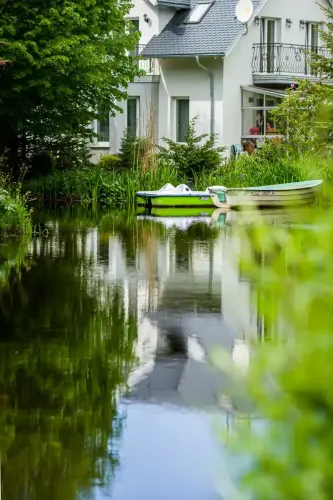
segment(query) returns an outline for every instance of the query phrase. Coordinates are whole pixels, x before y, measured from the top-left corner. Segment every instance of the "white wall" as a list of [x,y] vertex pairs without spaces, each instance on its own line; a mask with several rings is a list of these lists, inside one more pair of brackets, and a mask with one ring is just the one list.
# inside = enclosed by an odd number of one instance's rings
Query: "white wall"
[[[141,33],[140,41],[139,43],[144,45],[148,43],[153,36],[160,33],[176,12],[175,9],[161,8],[152,5],[149,0],[135,0],[134,4],[127,19],[139,19],[139,29]],[[149,19],[149,22],[145,22],[144,18],[145,13]]]
[[[209,75],[202,69],[198,67],[194,58],[188,58],[184,59],[178,59],[160,60],[159,112],[159,138],[165,136],[176,140],[175,98],[180,97],[189,98],[190,102],[190,119],[198,115],[197,130],[198,134],[210,132],[210,82]],[[222,138],[222,95],[223,67],[221,59],[203,58],[199,61],[214,72],[215,82],[215,132]]]
[[240,259],[246,255],[250,248],[250,244],[241,234],[237,234],[238,228],[232,228],[232,232],[225,232],[223,241],[221,269],[222,276],[221,283],[221,309],[223,320],[227,327],[241,338],[256,338],[257,328],[257,311],[253,301],[253,297],[251,291],[251,282],[242,279],[240,269]]
[[[233,49],[227,56],[224,61],[223,106],[223,144],[229,147],[233,144],[239,143],[242,134],[241,95],[241,86],[253,84],[252,69],[252,48],[254,43],[260,43],[260,27],[253,21],[249,28],[249,32],[236,42]],[[259,13],[259,17],[268,17],[281,19],[280,43],[305,45],[306,30],[300,27],[300,20],[319,22],[323,21],[325,17],[321,9],[314,0],[268,0],[264,7]],[[289,18],[293,21],[291,28],[286,27],[286,19]],[[327,6],[328,4],[327,0],[318,0],[321,4]]]
[[[137,97],[139,100],[139,111],[138,135],[143,136],[147,135],[147,131],[151,120],[154,120],[155,124],[155,133],[157,137],[158,119],[157,121],[158,111],[158,82],[153,83],[143,82],[130,83],[127,92],[129,97]],[[120,102],[120,106],[123,110],[123,113],[118,113],[115,117],[111,118],[111,128],[110,132],[111,140],[111,145],[112,151],[116,152],[119,151],[121,139],[127,126],[127,101]]]

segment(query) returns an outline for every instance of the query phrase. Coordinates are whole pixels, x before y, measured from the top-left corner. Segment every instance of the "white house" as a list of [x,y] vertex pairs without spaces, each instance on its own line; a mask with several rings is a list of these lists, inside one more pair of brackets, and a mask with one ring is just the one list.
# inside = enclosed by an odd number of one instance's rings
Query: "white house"
[[247,26],[240,23],[235,17],[236,0],[134,0],[134,6],[129,17],[142,36],[137,51],[142,57],[138,64],[146,71],[146,75],[129,84],[127,101],[122,103],[124,112],[95,125],[100,135],[100,141],[92,145],[93,155],[96,160],[103,153],[119,151],[121,138],[126,128],[133,134],[144,136],[151,128],[160,142],[163,135],[181,142],[190,119],[198,115],[197,128],[198,133],[217,133],[221,144],[229,147],[246,139],[262,140],[264,136],[274,134],[275,128],[270,112],[283,96],[283,91],[297,78],[318,79],[308,64],[307,50],[326,53],[316,29],[323,23],[325,15],[320,6],[327,7],[332,3],[328,0],[253,0],[254,12]]

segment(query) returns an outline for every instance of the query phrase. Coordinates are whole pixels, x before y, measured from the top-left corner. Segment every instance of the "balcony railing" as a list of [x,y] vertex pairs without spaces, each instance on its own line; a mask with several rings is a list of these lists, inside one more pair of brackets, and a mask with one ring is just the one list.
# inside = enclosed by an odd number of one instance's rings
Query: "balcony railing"
[[133,51],[130,51],[129,54],[130,56],[135,58],[138,65],[141,70],[145,71],[146,75],[157,75],[159,74],[158,67],[158,61],[155,59],[142,59],[141,60],[140,55],[145,46],[146,45],[138,44]]
[[305,45],[292,45],[278,43],[280,44],[254,44],[253,49],[252,67],[253,73],[270,74],[274,73],[283,74],[289,74],[293,76],[303,75],[314,77],[319,76],[311,63],[311,53],[322,55],[326,57],[330,57],[330,51],[321,47],[309,47]]

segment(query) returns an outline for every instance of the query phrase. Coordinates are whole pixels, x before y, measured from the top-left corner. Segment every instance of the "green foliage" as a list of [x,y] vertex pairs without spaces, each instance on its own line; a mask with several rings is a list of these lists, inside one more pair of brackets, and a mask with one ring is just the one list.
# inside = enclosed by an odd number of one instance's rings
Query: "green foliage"
[[135,204],[135,191],[142,190],[158,189],[169,181],[177,185],[185,179],[179,178],[175,169],[161,163],[154,171],[148,170],[143,172],[141,169],[119,170],[109,170],[100,166],[93,166],[83,169],[75,169],[64,171],[58,171],[48,176],[25,183],[25,189],[30,192],[32,196],[40,201],[70,203],[76,202],[87,203],[99,203],[103,205],[112,206],[125,205],[132,208]]
[[119,169],[121,164],[121,160],[119,156],[114,154],[108,154],[106,155],[102,155],[99,160],[97,166],[98,164],[98,167],[110,170],[115,170]]
[[51,174],[55,169],[56,164],[56,160],[50,153],[45,151],[41,151],[41,152],[36,154],[32,159],[31,166],[34,177]]
[[134,50],[139,34],[130,29],[130,22],[124,20],[129,13],[132,3],[128,0],[122,0],[116,3],[112,0],[66,1],[51,0],[46,3],[41,0],[14,0],[0,3],[0,35],[3,59],[10,60],[4,71],[1,83],[0,133],[0,154],[8,148],[9,162],[13,168],[31,163],[32,158],[44,151],[48,151],[54,156],[65,161],[74,149],[80,150],[91,138],[92,132],[89,126],[97,114],[97,110],[102,113],[120,111],[118,102],[125,98],[128,83],[141,73],[136,62],[128,56],[128,50]]
[[147,154],[151,151],[152,147],[151,143],[150,138],[146,137],[136,137],[130,136],[126,130],[121,140],[121,144],[119,154],[120,164],[122,169],[128,169],[138,168],[142,167],[143,160]]
[[[295,226],[263,226],[258,215],[259,224],[244,228],[236,228],[242,252],[239,258],[239,263],[252,291],[252,305],[260,330],[257,341],[249,331],[244,331],[244,337],[251,350],[249,371],[235,379],[239,385],[243,400],[243,411],[234,413],[235,425],[229,441],[241,467],[242,482],[237,485],[239,495],[232,498],[259,500],[312,499],[327,500],[332,499],[333,441],[331,426],[333,406],[333,394],[331,380],[333,375],[332,354],[333,311],[331,306],[333,298],[333,229],[332,222],[333,211],[332,205],[325,209],[300,210],[295,213]],[[233,403],[240,408],[238,391]],[[227,365],[222,357],[219,364],[224,370]],[[330,198],[333,193],[330,185]]]
[[292,84],[291,88],[287,89],[286,94],[280,105],[271,111],[272,116],[277,120],[277,131],[285,136],[285,147],[289,155],[297,158],[302,155],[308,153],[314,153],[318,146],[319,138],[318,134],[317,117],[320,105],[323,102],[325,91],[321,85],[315,84],[304,79],[297,84]]
[[159,146],[159,158],[177,168],[182,175],[192,178],[195,173],[203,172],[206,170],[212,170],[217,168],[221,165],[222,155],[226,148],[217,146],[217,135],[206,134],[196,135],[196,124],[197,116],[190,121],[188,130],[186,134],[184,143],[178,143],[168,138],[162,138],[168,147]]
[[11,183],[9,177],[0,173],[0,236],[5,236],[11,234],[23,234],[30,235],[32,230],[31,219],[31,212],[27,206],[27,202],[28,194],[24,195],[21,191],[21,184]]
[[195,182],[196,186],[203,188],[214,185],[223,185],[227,187],[244,187],[277,184],[320,178],[329,182],[333,182],[333,172],[331,164],[327,158],[311,155],[312,154],[303,155],[300,159],[290,158],[286,149],[285,145],[275,141],[267,140],[262,147],[255,150],[254,155],[241,155],[236,158],[231,158],[220,168],[208,174],[200,176],[195,176]]

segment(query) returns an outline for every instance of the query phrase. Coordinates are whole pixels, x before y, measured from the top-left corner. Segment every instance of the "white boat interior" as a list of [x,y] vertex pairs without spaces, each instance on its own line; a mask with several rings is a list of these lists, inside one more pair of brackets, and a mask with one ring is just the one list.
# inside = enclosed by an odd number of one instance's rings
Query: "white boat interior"
[[139,191],[135,194],[138,196],[154,196],[159,195],[163,196],[186,195],[201,195],[205,194],[206,195],[210,195],[210,189],[216,189],[220,191],[227,189],[222,186],[213,186],[209,187],[204,191],[193,191],[185,184],[181,184],[176,187],[169,183],[166,183],[160,190],[150,191]]

